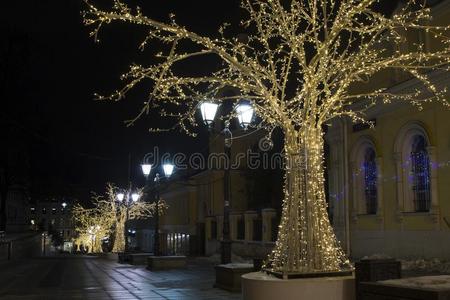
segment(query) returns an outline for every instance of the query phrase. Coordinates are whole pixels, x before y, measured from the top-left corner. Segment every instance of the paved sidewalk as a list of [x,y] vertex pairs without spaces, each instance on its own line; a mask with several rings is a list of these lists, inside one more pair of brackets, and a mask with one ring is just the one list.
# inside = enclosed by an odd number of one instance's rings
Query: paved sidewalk
[[241,295],[237,293],[232,293],[212,287],[215,277],[213,265],[199,260],[191,260],[187,268],[172,270],[151,272],[142,267],[138,267],[120,264],[100,258],[77,256],[42,258],[25,260],[12,264],[5,264],[0,267],[0,299],[122,299],[189,299],[196,300],[203,299],[207,300],[218,299],[241,299]]

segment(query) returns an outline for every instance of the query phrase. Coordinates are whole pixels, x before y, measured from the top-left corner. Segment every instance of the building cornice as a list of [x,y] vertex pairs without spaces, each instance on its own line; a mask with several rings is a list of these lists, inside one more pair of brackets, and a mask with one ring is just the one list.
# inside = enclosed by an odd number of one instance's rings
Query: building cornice
[[[388,104],[379,104],[372,107],[365,111],[366,119],[372,119],[401,108],[410,107],[412,104],[408,102],[399,100]],[[398,94],[412,92],[418,89],[424,92],[424,96],[431,96],[431,92],[426,89],[417,78],[413,78],[397,84],[390,87],[387,91],[391,93]],[[429,72],[427,75],[430,81],[435,85],[438,90],[443,90],[445,87],[450,86],[450,72],[442,70]],[[351,105],[350,108],[356,111],[363,108],[366,104],[366,102],[360,102],[360,103]]]

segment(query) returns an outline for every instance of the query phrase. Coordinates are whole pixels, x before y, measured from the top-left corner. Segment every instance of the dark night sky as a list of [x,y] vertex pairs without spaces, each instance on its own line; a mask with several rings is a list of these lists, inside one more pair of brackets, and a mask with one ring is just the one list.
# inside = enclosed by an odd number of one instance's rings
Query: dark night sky
[[[158,145],[165,151],[174,152],[178,151],[189,152],[206,147],[204,131],[199,142],[182,134],[152,134],[148,132],[149,125],[157,125],[159,121],[155,116],[148,116],[132,128],[125,128],[123,121],[135,115],[145,94],[137,92],[122,102],[116,103],[97,102],[93,100],[93,92],[107,93],[120,86],[119,75],[125,71],[131,62],[151,62],[151,50],[140,54],[136,47],[143,36],[134,26],[114,25],[105,28],[100,37],[102,41],[97,45],[89,35],[89,29],[83,26],[80,12],[83,6],[82,1],[70,0],[24,0],[20,1],[1,1],[0,29],[3,41],[10,36],[19,36],[20,44],[25,44],[25,54],[15,54],[10,63],[10,80],[2,96],[1,120],[19,128],[29,146],[31,154],[31,168],[34,191],[44,190],[42,183],[58,184],[58,186],[75,185],[87,191],[102,189],[105,182],[110,181],[125,185],[128,177],[128,152],[132,154],[133,181],[141,185],[143,180],[139,173],[139,163],[144,153]],[[175,12],[180,24],[189,24],[188,28],[208,34],[214,32],[222,22],[239,12],[237,1],[186,1],[149,0],[143,1],[129,1],[131,6],[138,4],[146,14],[161,20],[167,19],[169,12]],[[95,1],[102,5],[110,1]]]
[[[163,150],[173,153],[177,151],[188,152],[197,151],[206,147],[204,130],[198,141],[181,134],[150,134],[147,127],[159,124],[158,116],[150,115],[132,128],[126,128],[122,122],[135,115],[145,93],[134,92],[121,103],[101,103],[93,100],[93,92],[108,93],[120,86],[119,75],[127,70],[129,64],[135,61],[143,63],[150,62],[153,49],[140,54],[136,47],[144,35],[133,26],[113,25],[105,28],[100,36],[101,43],[97,45],[89,35],[90,29],[83,26],[80,12],[83,6],[82,0],[21,0],[21,1],[0,1],[0,29],[3,46],[10,36],[19,36],[25,50],[18,50],[20,54],[8,59],[9,65],[7,85],[0,92],[2,104],[0,120],[19,129],[31,153],[31,172],[34,191],[45,190],[44,183],[61,187],[76,186],[86,192],[93,190],[101,191],[106,181],[110,181],[123,185],[128,181],[128,152],[132,155],[133,182],[143,185],[143,179],[139,172],[139,163],[145,153],[157,145]],[[239,0],[203,1],[169,0],[135,0],[126,2],[133,6],[138,4],[146,14],[159,20],[166,20],[170,11],[176,14],[178,23],[203,34],[215,34],[220,24],[225,21],[239,20]],[[110,4],[110,0],[95,0],[99,5]]]

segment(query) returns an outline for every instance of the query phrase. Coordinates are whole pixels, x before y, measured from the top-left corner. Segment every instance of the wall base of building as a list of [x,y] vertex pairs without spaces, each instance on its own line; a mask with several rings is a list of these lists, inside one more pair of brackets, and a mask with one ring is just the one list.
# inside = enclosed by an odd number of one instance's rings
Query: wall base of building
[[147,258],[147,269],[152,270],[160,270],[186,267],[187,262],[186,261],[186,256],[150,256],[148,257]]
[[390,280],[374,282],[364,282],[360,284],[361,299],[381,300],[385,299],[398,300],[437,299],[450,299],[450,290],[449,286],[450,282],[450,276],[446,275],[440,276],[429,276]]
[[[265,259],[271,252],[275,244],[274,242],[254,241],[237,240],[233,240],[231,244],[232,250],[232,254],[240,257],[246,260],[259,259]],[[220,241],[216,240],[209,240],[206,244],[206,255],[209,256],[216,254],[220,254]]]
[[[0,241],[0,261],[5,260],[12,260],[17,259],[37,257],[45,255],[49,248],[49,244],[50,240],[40,233],[23,233],[18,235],[7,236],[4,240]],[[45,252],[44,247],[46,250]]]
[[431,258],[450,259],[450,235],[449,231],[425,231],[353,231],[351,241],[352,257],[356,259],[377,254],[381,254],[397,258]]

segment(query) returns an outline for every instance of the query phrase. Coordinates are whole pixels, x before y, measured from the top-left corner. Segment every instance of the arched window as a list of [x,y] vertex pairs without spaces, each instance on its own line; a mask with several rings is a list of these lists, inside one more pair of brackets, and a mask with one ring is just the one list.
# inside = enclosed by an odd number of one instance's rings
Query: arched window
[[431,196],[430,189],[430,181],[429,158],[426,148],[427,148],[427,143],[425,139],[422,135],[414,135],[412,141],[410,157],[411,163],[411,167],[409,179],[411,180],[410,185],[412,192],[412,196],[415,212],[428,212],[430,209]]
[[436,175],[430,167],[432,162],[436,159],[427,133],[421,123],[417,122],[410,122],[401,128],[394,146],[394,156],[396,161],[397,195],[398,206],[399,212],[432,212],[437,206],[438,200],[433,188],[436,184]]
[[364,194],[366,206],[366,214],[377,214],[377,169],[375,157],[375,152],[373,148],[367,147],[365,152],[363,165],[364,181]]
[[379,190],[380,186],[377,179],[380,177],[375,146],[370,137],[363,136],[359,139],[353,148],[350,159],[351,164],[353,199],[353,207],[355,215],[376,215],[380,213],[379,210],[380,204],[379,202],[381,193]]

